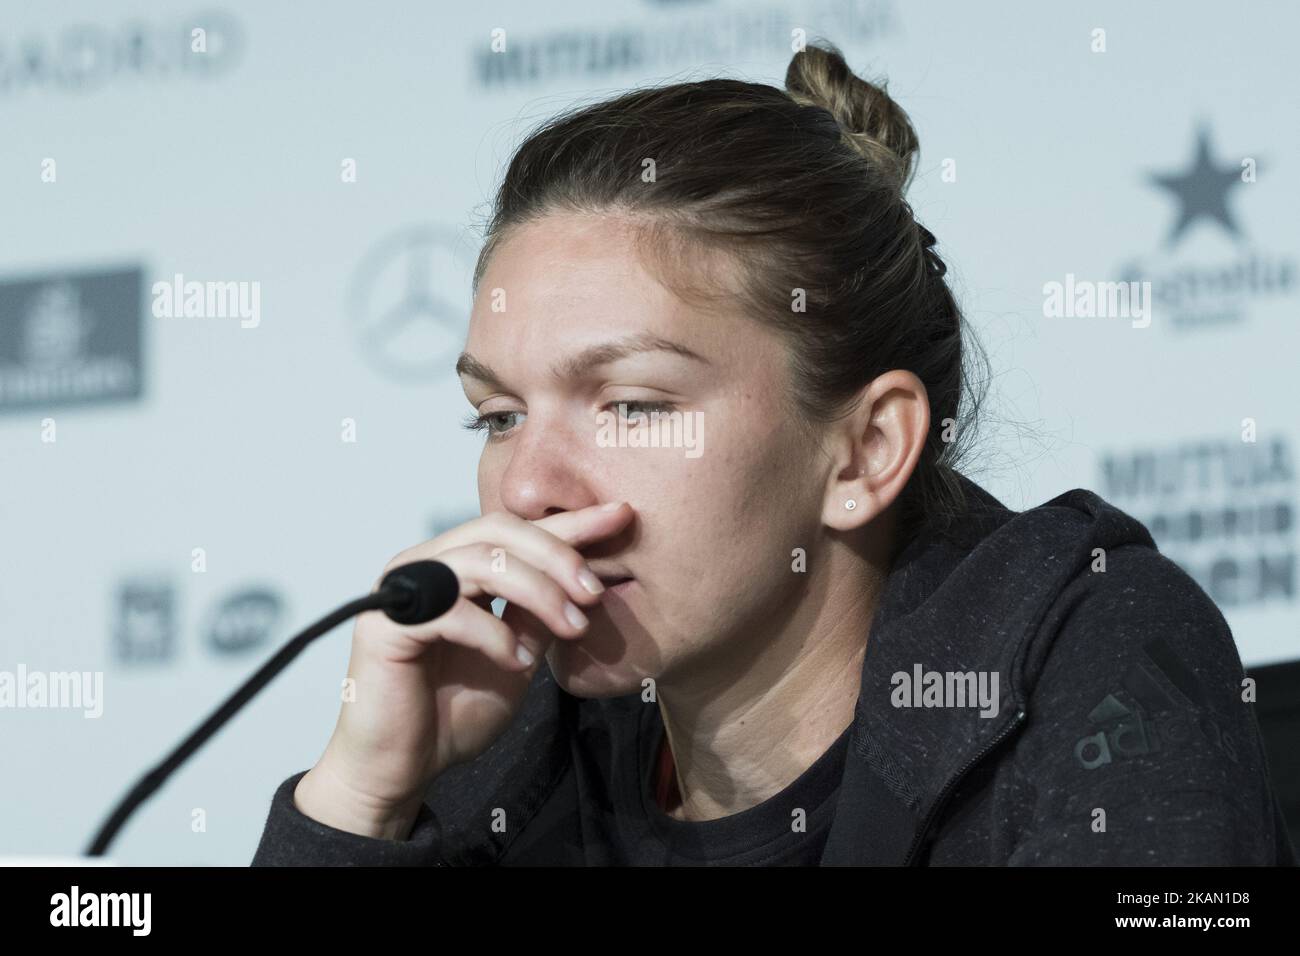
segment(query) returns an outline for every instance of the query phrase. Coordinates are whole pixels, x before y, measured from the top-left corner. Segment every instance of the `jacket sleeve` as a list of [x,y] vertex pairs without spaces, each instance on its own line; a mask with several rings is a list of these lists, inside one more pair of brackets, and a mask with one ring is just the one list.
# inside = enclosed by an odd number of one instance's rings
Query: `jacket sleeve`
[[1106,570],[1084,569],[1050,607],[1030,655],[1040,657],[1039,678],[1029,693],[1027,739],[1016,748],[1015,771],[1034,793],[1033,806],[1008,863],[1012,865],[1273,865],[1295,861],[1288,835],[1278,827],[1279,814],[1253,703],[1245,692],[1243,667],[1230,630],[1218,607],[1188,574],[1153,548],[1125,545],[1106,555]]
[[255,867],[286,866],[423,866],[446,865],[440,854],[442,839],[441,828],[427,803],[422,804],[408,840],[402,841],[366,837],[330,827],[303,814],[294,803],[293,794],[298,782],[306,774],[305,769],[284,780],[275,791],[266,823],[251,865]]
[[[570,754],[565,722],[574,720],[574,699],[560,692],[547,665],[539,667],[518,712],[504,734],[477,758],[444,770],[430,786],[406,841],[366,837],[333,828],[304,815],[294,803],[293,793],[305,770],[285,779],[274,792],[263,832],[251,866],[390,866],[485,865],[501,860],[517,832],[536,814],[564,772]],[[499,815],[520,825],[502,831],[493,825]]]

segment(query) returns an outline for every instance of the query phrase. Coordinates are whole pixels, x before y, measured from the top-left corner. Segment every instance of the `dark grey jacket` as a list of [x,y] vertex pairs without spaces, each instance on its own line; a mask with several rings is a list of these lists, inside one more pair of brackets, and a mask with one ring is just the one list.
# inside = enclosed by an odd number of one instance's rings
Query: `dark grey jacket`
[[[1189,576],[1158,551],[1144,526],[1091,492],[1076,488],[1026,512],[1011,512],[971,481],[961,480],[977,506],[952,531],[916,538],[895,561],[869,634],[847,761],[822,865],[1295,865],[1296,858],[1274,796],[1253,704],[1243,699],[1243,667],[1230,631],[1218,608]],[[626,706],[626,700],[579,700],[561,690],[543,664],[512,727],[476,760],[447,771],[434,783],[407,842],[365,838],[326,827],[296,811],[291,794],[304,770],[283,781],[275,792],[253,865],[410,865],[489,864],[498,861],[546,802],[564,771],[577,722],[599,721],[606,707]],[[990,719],[976,706],[900,706],[899,673],[912,675],[932,671],[998,675],[1000,706]],[[521,825],[499,834],[488,824],[495,807]]]

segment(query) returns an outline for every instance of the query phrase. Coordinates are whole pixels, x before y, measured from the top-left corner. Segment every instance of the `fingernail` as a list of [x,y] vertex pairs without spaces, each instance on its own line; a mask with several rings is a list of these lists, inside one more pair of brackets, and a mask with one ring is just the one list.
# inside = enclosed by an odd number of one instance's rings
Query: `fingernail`
[[600,594],[606,589],[597,576],[587,568],[584,567],[578,571],[577,578],[584,588],[593,594]]
[[624,502],[619,501],[617,502],[608,503],[602,506],[600,510],[603,512],[611,512],[617,510],[622,506]]
[[532,653],[520,642],[516,649],[516,656],[519,661],[526,665],[531,665],[535,659]]
[[566,602],[564,610],[567,619],[574,627],[580,629],[586,627],[588,623],[587,618],[578,607],[570,602]]

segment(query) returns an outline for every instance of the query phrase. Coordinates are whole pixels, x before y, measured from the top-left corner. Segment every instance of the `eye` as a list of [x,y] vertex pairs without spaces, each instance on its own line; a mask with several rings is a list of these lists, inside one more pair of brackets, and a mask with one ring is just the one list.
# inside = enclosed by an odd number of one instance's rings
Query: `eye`
[[649,421],[650,414],[655,412],[664,413],[672,412],[674,405],[669,402],[637,401],[610,402],[605,408],[614,410],[622,417],[632,423],[642,424]]
[[[489,441],[500,439],[509,434],[514,428],[513,419],[526,414],[518,411],[502,411],[476,415],[468,415],[461,425],[468,430],[486,432]],[[621,401],[608,403],[605,408],[613,411],[633,426],[648,424],[652,413],[667,413],[673,411],[675,407],[671,402],[637,401]]]
[[510,411],[488,413],[483,415],[470,415],[462,423],[463,427],[472,431],[485,431],[490,441],[507,434],[511,427],[510,420],[514,417],[524,413]]

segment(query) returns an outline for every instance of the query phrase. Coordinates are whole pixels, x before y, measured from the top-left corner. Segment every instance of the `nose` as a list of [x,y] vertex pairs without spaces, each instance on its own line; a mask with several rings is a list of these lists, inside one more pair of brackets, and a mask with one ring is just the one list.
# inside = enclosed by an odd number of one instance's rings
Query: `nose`
[[591,483],[590,453],[595,439],[584,443],[583,435],[534,413],[510,444],[509,459],[500,475],[497,493],[503,508],[526,520],[537,520],[550,514],[584,508],[600,501]]

